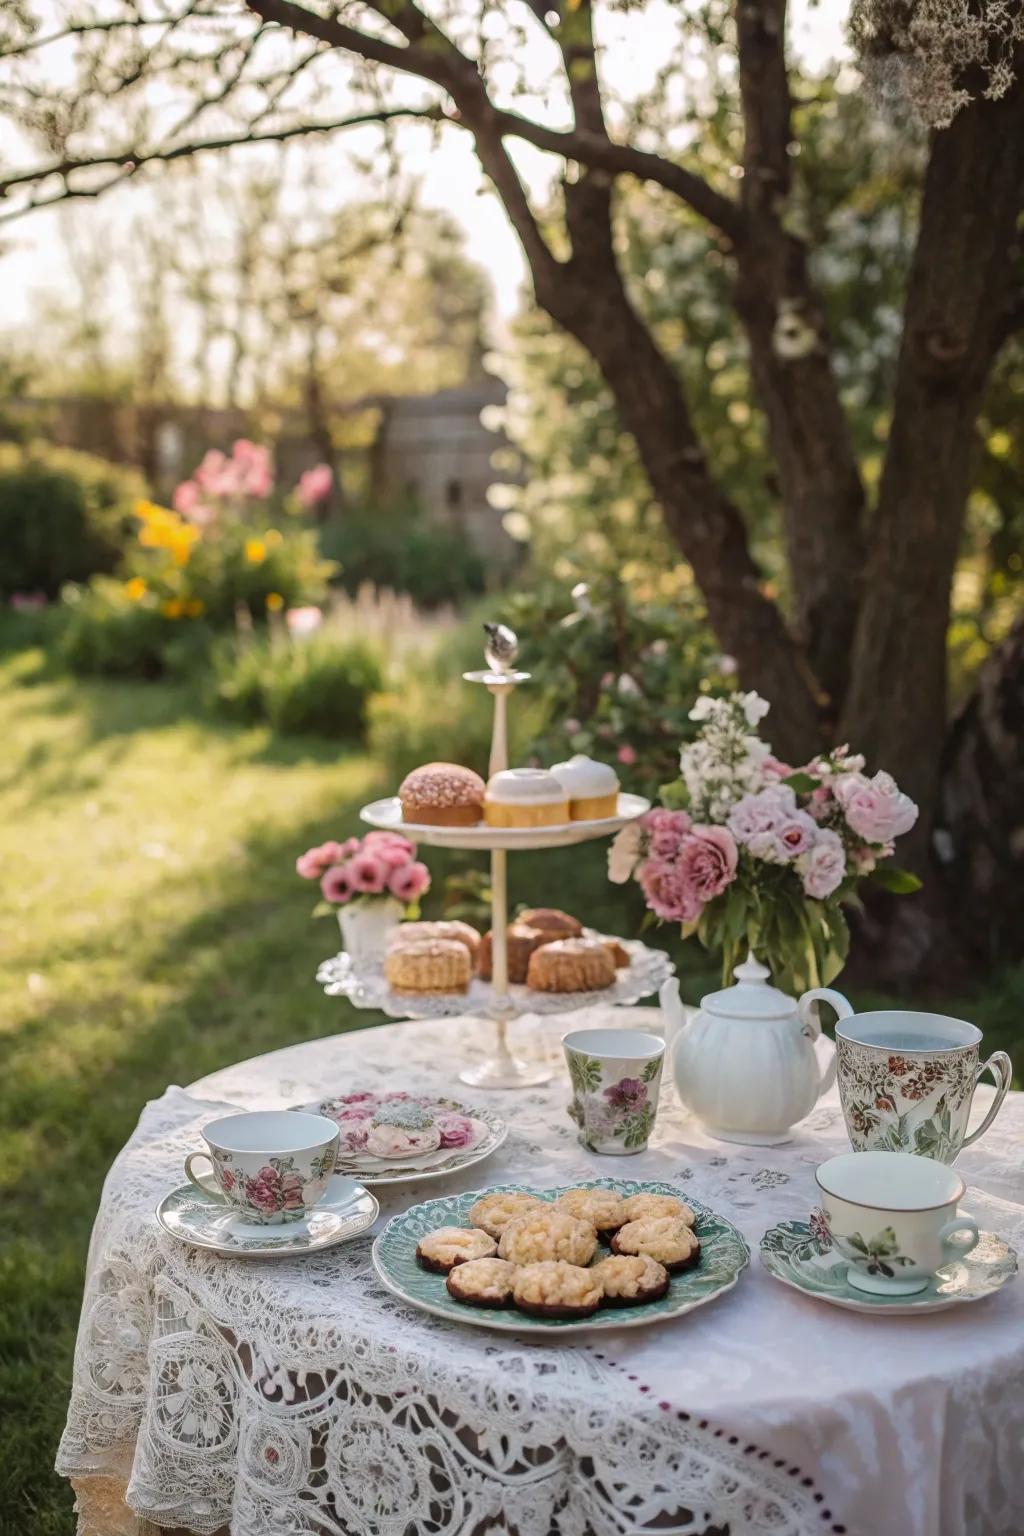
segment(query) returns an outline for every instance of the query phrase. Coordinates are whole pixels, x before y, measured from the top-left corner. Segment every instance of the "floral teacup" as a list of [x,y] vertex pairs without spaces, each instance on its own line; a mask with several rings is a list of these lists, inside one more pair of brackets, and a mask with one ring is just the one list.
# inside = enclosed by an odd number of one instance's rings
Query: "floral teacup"
[[[965,1191],[964,1181],[952,1169],[937,1161],[902,1152],[844,1153],[825,1162],[816,1171],[824,1228],[839,1254],[850,1262],[847,1277],[850,1285],[873,1294],[901,1296],[924,1290],[937,1269],[969,1253],[979,1243],[978,1225],[969,1217],[957,1218],[957,1206]],[[958,1234],[966,1234],[965,1239],[954,1241]]]
[[573,1099],[568,1112],[580,1129],[579,1141],[591,1151],[617,1156],[645,1151],[655,1122],[665,1047],[663,1039],[629,1029],[585,1029],[565,1034],[563,1044],[573,1088]]
[[[233,1207],[244,1221],[261,1226],[300,1221],[323,1196],[334,1168],[339,1138],[339,1127],[326,1117],[289,1111],[239,1113],[206,1124],[202,1134],[209,1151],[191,1153],[185,1160],[185,1175],[201,1192]],[[194,1173],[193,1162],[204,1157],[212,1164],[212,1173]]]

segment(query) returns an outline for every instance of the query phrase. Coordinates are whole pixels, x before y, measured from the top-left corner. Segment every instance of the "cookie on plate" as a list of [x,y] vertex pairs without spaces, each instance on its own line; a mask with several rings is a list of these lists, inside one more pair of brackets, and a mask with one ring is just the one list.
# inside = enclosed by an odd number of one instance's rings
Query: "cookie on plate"
[[410,943],[436,939],[461,943],[469,952],[471,959],[475,961],[480,945],[480,934],[478,930],[465,922],[454,920],[439,920],[435,921],[410,921],[399,924],[393,931],[388,940],[388,948],[404,947]]
[[592,1270],[561,1260],[550,1260],[527,1264],[516,1272],[513,1293],[514,1304],[520,1310],[535,1317],[549,1319],[574,1319],[593,1315],[602,1300],[602,1289]]
[[473,1260],[494,1257],[497,1248],[496,1241],[478,1228],[443,1227],[424,1236],[419,1242],[416,1249],[416,1258],[421,1267],[433,1273],[446,1275],[455,1267]]
[[700,1243],[692,1227],[678,1216],[656,1216],[630,1222],[617,1231],[611,1241],[612,1252],[624,1255],[646,1255],[662,1264],[670,1274],[692,1267],[700,1259]]
[[696,1219],[693,1209],[676,1196],[654,1193],[641,1193],[625,1198],[624,1203],[623,1223],[656,1217],[669,1216],[678,1217],[692,1227]]
[[516,1266],[497,1257],[475,1259],[459,1264],[449,1271],[446,1283],[449,1294],[456,1300],[476,1307],[497,1309],[508,1306],[512,1299],[514,1281],[517,1274]]
[[463,944],[454,940],[429,939],[414,941],[390,948],[385,955],[384,972],[389,986],[397,993],[423,994],[438,993],[463,993],[468,990],[472,969],[471,955]]
[[541,1211],[529,1211],[508,1223],[499,1242],[498,1255],[518,1265],[528,1265],[536,1262],[562,1260],[576,1266],[589,1264],[597,1245],[596,1229],[588,1222],[582,1221],[547,1203]]
[[610,1306],[631,1306],[660,1299],[668,1292],[670,1277],[666,1267],[646,1254],[632,1255],[612,1255],[591,1266],[590,1272],[602,1286],[605,1303]]
[[515,1218],[529,1211],[547,1207],[546,1203],[534,1195],[524,1192],[499,1192],[481,1197],[469,1210],[468,1218],[471,1225],[481,1229],[496,1240],[501,1237],[507,1225]]
[[594,1226],[600,1236],[607,1236],[624,1224],[627,1219],[624,1198],[616,1192],[600,1188],[576,1188],[564,1192],[555,1201],[556,1208],[566,1210],[569,1214]]

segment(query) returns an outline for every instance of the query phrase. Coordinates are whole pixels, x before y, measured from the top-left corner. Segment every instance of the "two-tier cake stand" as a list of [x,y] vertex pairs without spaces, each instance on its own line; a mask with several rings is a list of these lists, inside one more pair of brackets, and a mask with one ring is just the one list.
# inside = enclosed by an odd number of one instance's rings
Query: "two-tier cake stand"
[[[482,823],[469,828],[405,823],[398,796],[377,800],[361,808],[361,819],[375,827],[401,832],[415,842],[434,847],[491,852],[492,980],[473,979],[467,993],[410,995],[392,992],[379,963],[357,964],[344,952],[321,964],[316,977],[328,994],[345,996],[358,1007],[381,1010],[398,1019],[472,1015],[491,1019],[497,1028],[493,1055],[460,1071],[460,1080],[476,1087],[503,1088],[533,1086],[551,1078],[552,1066],[521,1060],[512,1053],[508,1041],[508,1022],[523,1015],[571,1012],[596,1004],[633,1004],[657,991],[673,970],[669,957],[636,941],[619,941],[629,958],[629,964],[617,971],[615,984],[599,991],[584,993],[545,993],[509,983],[507,959],[507,857],[509,852],[563,848],[612,835],[651,808],[649,801],[638,795],[620,793],[615,816],[535,828],[497,828]],[[530,674],[514,669],[515,641],[509,630],[500,631],[505,644],[495,643],[492,626],[488,626],[487,669],[464,673],[465,681],[485,686],[494,700],[494,718],[489,766],[490,775],[508,767],[507,700],[516,687],[528,680]]]

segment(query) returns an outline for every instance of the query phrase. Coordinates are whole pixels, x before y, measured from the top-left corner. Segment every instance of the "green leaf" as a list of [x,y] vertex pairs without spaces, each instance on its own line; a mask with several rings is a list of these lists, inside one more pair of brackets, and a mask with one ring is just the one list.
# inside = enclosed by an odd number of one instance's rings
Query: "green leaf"
[[684,781],[680,779],[664,785],[659,788],[658,795],[663,806],[670,810],[678,810],[686,808],[689,802],[688,792]]
[[893,865],[880,865],[872,872],[871,879],[882,888],[896,894],[910,894],[922,889],[922,881],[911,872]]
[[799,771],[788,776],[782,780],[783,784],[791,788],[798,794],[809,793],[819,787],[819,781],[805,772]]
[[337,909],[331,904],[324,900],[320,900],[312,910],[311,917],[318,918],[333,914]]

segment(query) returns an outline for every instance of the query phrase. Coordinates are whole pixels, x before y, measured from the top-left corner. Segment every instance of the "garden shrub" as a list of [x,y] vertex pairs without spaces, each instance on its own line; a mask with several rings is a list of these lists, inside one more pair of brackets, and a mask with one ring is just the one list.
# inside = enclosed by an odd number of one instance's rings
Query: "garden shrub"
[[144,484],[137,472],[87,454],[37,443],[28,446],[2,445],[0,453],[0,596],[40,592],[50,599],[56,597],[65,582],[86,580],[95,573],[113,571],[134,530],[132,506],[144,493]]
[[383,666],[377,650],[367,639],[341,637],[330,631],[293,641],[277,633],[222,643],[215,648],[208,702],[217,714],[247,724],[266,723],[281,734],[314,734],[331,738],[359,740],[365,733],[369,699],[384,686]]
[[485,591],[485,564],[461,532],[428,520],[420,508],[347,511],[323,526],[320,539],[322,553],[341,564],[340,584],[352,594],[365,582],[408,594],[420,608],[435,608],[448,603],[458,604]]
[[107,577],[95,577],[87,588],[69,587],[64,594],[65,623],[57,641],[57,656],[71,671],[84,675],[155,678],[201,665],[212,632],[198,613],[180,618],[169,616],[134,578],[124,581]]

